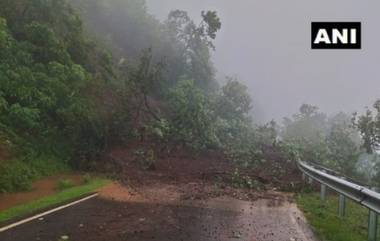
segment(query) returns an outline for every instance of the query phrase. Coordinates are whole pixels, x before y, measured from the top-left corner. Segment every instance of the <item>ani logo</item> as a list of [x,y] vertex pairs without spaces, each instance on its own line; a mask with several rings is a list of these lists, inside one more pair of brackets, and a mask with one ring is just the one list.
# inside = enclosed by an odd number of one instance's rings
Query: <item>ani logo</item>
[[361,49],[361,22],[312,22],[311,26],[312,28],[311,35],[312,33],[311,40],[312,40],[311,47],[313,49]]

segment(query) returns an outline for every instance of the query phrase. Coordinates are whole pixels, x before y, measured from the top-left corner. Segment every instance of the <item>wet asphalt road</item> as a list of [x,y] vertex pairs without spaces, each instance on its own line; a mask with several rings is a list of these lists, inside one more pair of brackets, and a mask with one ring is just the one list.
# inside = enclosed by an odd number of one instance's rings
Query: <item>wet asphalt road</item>
[[280,194],[276,197],[264,198],[251,202],[238,200],[231,198],[218,198],[205,201],[151,202],[121,202],[109,200],[98,197],[77,205],[47,216],[42,219],[33,221],[0,234],[0,241],[58,241],[63,236],[68,236],[70,241],[140,241],[150,240],[163,241],[223,241],[228,240],[243,241],[312,241],[316,240],[305,221],[304,217],[295,204],[286,197]]

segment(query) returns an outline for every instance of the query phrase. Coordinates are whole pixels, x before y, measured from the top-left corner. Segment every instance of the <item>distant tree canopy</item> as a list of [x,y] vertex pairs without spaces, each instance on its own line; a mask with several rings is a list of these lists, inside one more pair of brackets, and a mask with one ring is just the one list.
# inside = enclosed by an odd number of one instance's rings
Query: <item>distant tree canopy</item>
[[317,107],[309,105],[302,105],[298,114],[296,114],[291,118],[285,118],[281,136],[284,142],[292,143],[297,147],[301,159],[305,161],[309,161],[327,166],[352,177],[358,176],[355,172],[355,167],[357,163],[360,152],[360,146],[361,140],[357,130],[351,125],[351,117],[343,113],[339,113],[335,115],[328,117],[324,114],[318,111]]
[[[136,127],[155,132],[146,134],[150,136],[160,133],[156,138],[197,149],[217,148],[226,147],[231,138],[237,138],[242,127],[247,128],[253,127],[248,113],[251,107],[251,101],[247,88],[236,80],[229,80],[227,84],[220,89],[215,79],[214,68],[211,59],[211,53],[215,48],[213,43],[222,24],[215,11],[201,11],[201,23],[195,23],[184,10],[175,10],[170,12],[167,19],[162,23],[147,13],[145,1],[135,0],[115,0],[103,1],[71,0],[79,8],[87,26],[113,50],[120,72],[121,77],[125,79],[127,92],[133,95],[129,100],[129,107],[126,111],[136,114],[132,117],[132,121]],[[121,115],[128,119],[127,115]]]
[[210,11],[201,13],[202,20],[199,24],[194,22],[185,11],[175,10],[170,13],[166,21],[162,23],[147,13],[145,0],[70,0],[79,8],[86,24],[98,38],[104,40],[113,51],[115,56],[123,63],[134,64],[140,56],[141,51],[149,48],[152,49],[154,62],[162,62],[168,67],[165,71],[166,87],[173,87],[177,81],[183,77],[194,80],[197,86],[210,89],[217,88],[216,84],[210,51],[214,49],[213,41],[221,27],[221,23],[216,12]]
[[372,153],[376,150],[380,150],[380,99],[373,104],[373,110],[367,109],[365,114],[361,115],[355,114],[353,120],[354,124],[359,130],[361,134],[364,141],[363,147],[367,150],[368,153]]
[[244,119],[248,114],[252,107],[251,105],[252,101],[246,86],[242,84],[236,79],[228,77],[227,82],[221,89],[221,93],[218,100],[216,101],[217,109],[218,113],[226,119],[230,120],[235,119]]
[[370,171],[374,171],[374,176],[368,175],[370,177],[374,179],[370,180],[378,186],[380,182],[380,164],[379,160],[380,138],[380,100],[377,100],[374,104],[372,109],[367,109],[365,113],[361,115],[355,114],[353,120],[354,125],[358,128],[362,137],[363,141],[363,146],[370,155],[366,156],[366,161],[362,164],[369,165]]

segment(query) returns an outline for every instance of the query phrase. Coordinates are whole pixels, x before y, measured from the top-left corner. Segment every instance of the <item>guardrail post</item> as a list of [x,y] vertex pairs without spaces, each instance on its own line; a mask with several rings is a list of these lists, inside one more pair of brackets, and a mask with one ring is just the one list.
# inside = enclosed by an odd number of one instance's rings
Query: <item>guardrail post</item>
[[372,210],[369,210],[368,230],[368,240],[371,241],[377,241],[377,231],[378,221],[378,217],[377,213]]
[[326,185],[322,184],[321,185],[321,190],[320,197],[322,202],[325,202],[326,200]]
[[339,202],[338,213],[340,217],[346,216],[345,215],[346,201],[346,197],[344,195],[340,194],[339,195]]
[[313,183],[313,179],[310,177],[309,176],[308,183],[311,184]]

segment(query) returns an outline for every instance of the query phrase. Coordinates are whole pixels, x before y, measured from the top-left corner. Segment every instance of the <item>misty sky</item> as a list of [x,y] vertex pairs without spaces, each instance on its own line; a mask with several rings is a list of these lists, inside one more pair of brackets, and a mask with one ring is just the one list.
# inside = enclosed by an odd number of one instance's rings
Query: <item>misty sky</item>
[[[147,0],[149,11],[160,19],[164,19],[171,9],[182,9],[187,11],[195,18],[200,15],[201,10],[217,10],[223,25],[216,42],[217,49],[214,55],[214,62],[218,70],[218,76],[231,75],[236,75],[249,86],[255,103],[255,111],[265,120],[275,119],[280,120],[283,116],[287,116],[296,112],[302,103],[307,103],[319,106],[323,112],[333,113],[341,110],[347,112],[362,111],[364,107],[372,104],[380,95],[380,1],[335,0],[337,1],[274,0],[270,1],[245,0]],[[362,50],[311,50],[310,45],[311,21],[362,21]]]

